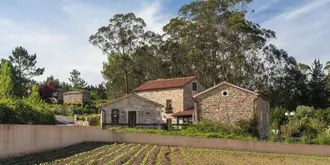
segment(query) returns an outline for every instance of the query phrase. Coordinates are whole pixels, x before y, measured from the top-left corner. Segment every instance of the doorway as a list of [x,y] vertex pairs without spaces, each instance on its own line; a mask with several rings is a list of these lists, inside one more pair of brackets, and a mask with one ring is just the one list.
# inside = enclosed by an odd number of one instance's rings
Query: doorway
[[135,127],[136,125],[136,111],[129,111],[128,114],[128,126],[131,127]]

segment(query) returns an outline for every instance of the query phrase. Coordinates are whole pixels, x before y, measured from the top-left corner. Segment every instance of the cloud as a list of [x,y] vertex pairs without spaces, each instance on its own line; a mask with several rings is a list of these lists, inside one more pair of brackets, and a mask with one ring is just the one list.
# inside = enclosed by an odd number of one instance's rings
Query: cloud
[[310,64],[315,58],[319,58],[324,63],[328,60],[330,60],[330,49],[329,44],[330,32],[329,30],[330,24],[329,20],[330,16],[329,9],[330,11],[330,0],[316,0],[312,1],[309,1],[298,7],[289,11],[287,11],[262,23],[263,27],[271,29],[275,31],[277,35],[277,40],[271,41],[276,45],[281,48],[285,50],[292,56],[296,57],[299,62]]
[[[82,77],[90,84],[97,84],[103,81],[101,73],[102,63],[106,60],[106,56],[102,54],[100,50],[89,43],[88,39],[90,35],[96,32],[99,27],[107,25],[108,21],[114,14],[121,13],[133,12],[144,19],[148,26],[147,29],[162,33],[162,26],[171,18],[162,11],[164,6],[162,6],[163,1],[157,0],[150,4],[149,1],[115,1],[107,2],[107,6],[84,1],[79,1],[65,0],[63,1],[55,1],[60,8],[58,15],[63,15],[63,18],[50,24],[46,24],[39,20],[20,20],[17,18],[5,17],[0,15],[0,52],[1,58],[7,58],[11,54],[11,50],[20,45],[27,49],[31,53],[37,53],[38,66],[46,68],[44,75],[34,78],[40,82],[47,77],[53,75],[63,81],[67,81],[69,77],[69,72],[73,69],[77,69],[82,73]],[[37,8],[32,10],[38,10]]]
[[265,1],[262,2],[262,5],[258,6],[255,10],[255,12],[256,14],[264,11],[268,9],[274,4],[280,1],[278,0],[270,0],[265,3]]
[[160,34],[163,33],[163,29],[162,31],[163,26],[169,22],[169,18],[173,17],[172,15],[161,12],[162,4],[163,6],[163,1],[157,0],[159,1],[155,1],[150,5],[149,5],[145,2],[141,2],[142,6],[148,6],[148,7],[141,10],[136,14],[139,17],[143,18],[145,22],[147,25],[147,29],[155,32]]

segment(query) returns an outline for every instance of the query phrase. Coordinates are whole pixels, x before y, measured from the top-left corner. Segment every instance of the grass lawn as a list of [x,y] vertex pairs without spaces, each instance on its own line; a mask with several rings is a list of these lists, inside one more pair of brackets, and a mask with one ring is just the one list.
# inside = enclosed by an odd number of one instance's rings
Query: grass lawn
[[82,143],[76,145],[70,146],[66,148],[55,150],[19,157],[0,160],[0,165],[22,165],[39,164],[74,165],[110,164],[118,165],[125,164],[144,164],[151,165],[158,164],[171,165],[175,164],[182,165],[224,165],[243,164],[256,165],[260,164],[275,165],[287,164],[308,165],[323,165],[329,165],[330,161],[330,157],[322,157],[297,155],[262,153],[237,151],[219,150],[195,148],[162,146],[142,144],[123,143],[121,144],[99,143]]

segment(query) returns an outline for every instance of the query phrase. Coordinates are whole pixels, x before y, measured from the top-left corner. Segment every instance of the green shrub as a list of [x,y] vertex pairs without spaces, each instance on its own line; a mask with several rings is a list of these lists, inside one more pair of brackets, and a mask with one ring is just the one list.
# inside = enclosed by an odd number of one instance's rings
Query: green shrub
[[281,107],[277,107],[273,109],[270,114],[270,119],[271,123],[276,123],[277,127],[276,129],[278,129],[287,121],[287,117],[285,116],[285,112],[289,111],[288,110]]
[[315,109],[313,107],[305,106],[298,106],[296,109],[296,113],[294,117],[298,119],[301,119],[305,117],[313,117],[315,112]]
[[256,116],[254,115],[255,116],[251,119],[247,120],[240,120],[236,122],[235,123],[235,128],[234,126],[233,131],[235,134],[242,135],[247,135],[257,137],[259,136],[258,127],[258,120]]
[[156,134],[165,135],[186,136],[205,138],[229,138],[234,139],[249,140],[253,140],[254,138],[250,136],[246,135],[238,135],[231,132],[231,128],[226,128],[225,126],[214,123],[200,122],[202,123],[197,124],[193,124],[185,129],[175,130],[169,130],[169,131],[157,129],[152,129],[132,128],[126,128],[112,127],[108,128],[109,131],[118,132],[125,132],[144,133]]
[[313,145],[314,144],[325,145],[330,145],[330,136],[325,134],[319,134],[316,138],[312,140]]
[[44,105],[36,105],[32,104],[26,100],[10,99],[3,99],[1,100],[0,101],[0,123],[3,124],[26,124],[30,123],[35,124],[55,124],[55,120],[54,113],[49,110],[45,109]]
[[99,124],[99,120],[98,117],[92,117],[91,119],[90,117],[88,121],[90,126],[95,126]]

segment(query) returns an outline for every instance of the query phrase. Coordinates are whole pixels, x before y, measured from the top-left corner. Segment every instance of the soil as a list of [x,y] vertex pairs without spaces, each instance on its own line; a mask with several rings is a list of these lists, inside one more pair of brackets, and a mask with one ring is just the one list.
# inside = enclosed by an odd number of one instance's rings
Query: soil
[[92,160],[95,160],[106,155],[109,152],[111,152],[117,149],[118,147],[118,145],[114,146],[109,146],[102,149],[96,152],[89,153],[89,154],[84,157],[78,157],[83,160],[76,163],[80,164],[85,164]]
[[148,161],[147,159],[146,165],[155,165],[157,160],[157,156],[159,152],[161,147],[159,146],[157,146],[154,150],[149,156]]
[[161,165],[171,165],[171,163],[170,150],[169,146],[164,146],[163,154],[161,156]]
[[121,165],[128,161],[132,156],[142,148],[146,145],[140,145],[133,149],[134,148],[130,148],[123,156],[113,163],[111,164],[116,165]]
[[178,147],[173,147],[172,152],[173,150],[172,154],[171,152],[172,160],[174,160],[175,164],[182,165],[186,165],[186,164],[183,157],[182,156],[181,152]]
[[131,164],[134,165],[140,165],[142,162],[148,151],[152,149],[153,146],[151,144],[150,146],[143,150],[139,155],[140,156],[138,156],[133,160]]
[[63,159],[86,151],[92,150],[105,144],[107,143],[81,143],[79,144],[70,146],[65,148],[53,150],[48,151],[29,155],[24,156],[15,158],[11,158],[4,160],[0,160],[0,164],[3,165],[13,165],[11,164],[19,165],[23,165],[38,164],[46,162],[51,162],[55,160]]
[[115,148],[119,145],[118,144],[114,144],[112,145],[105,145],[92,150],[86,152],[82,152],[76,155],[69,157],[65,160],[58,163],[54,163],[54,164],[59,165],[64,165],[68,163],[71,163],[80,158],[84,158],[89,156],[93,154],[98,154],[96,153],[102,152],[102,150],[111,148]]
[[[85,164],[91,160],[95,160],[94,164],[98,164],[103,165],[112,160],[119,158],[112,164],[122,164],[131,159],[133,155],[146,145],[130,144],[124,144],[120,146],[122,144],[111,145],[96,143],[84,143],[64,148],[20,157],[5,159],[7,160],[0,160],[0,165],[25,165],[45,163],[46,164],[55,164],[62,165],[80,159],[86,159],[76,163],[77,165]],[[184,152],[189,160],[189,164],[194,165],[196,164],[201,165],[232,165],[230,164],[255,165],[268,164],[270,165],[291,164],[308,165],[319,164],[329,165],[330,157],[322,157],[298,155],[282,154],[275,154],[255,152],[220,150],[184,148]],[[160,157],[160,164],[165,165],[174,164],[183,165],[187,164],[184,159],[179,148],[174,146],[172,149],[172,153],[168,146],[157,146],[150,154],[147,160],[146,164],[151,165],[157,165],[157,156],[160,152],[160,148],[163,147]],[[153,146],[151,145],[140,151],[139,155],[130,163],[135,165],[140,164],[148,151],[150,151]]]
[[96,164],[103,165],[112,160],[123,153],[125,153],[129,151],[132,147],[137,146],[137,144],[128,144],[123,147],[124,148],[119,149],[120,147],[116,150],[114,150],[115,152],[111,155],[109,157],[108,153],[109,154],[111,153],[109,152],[105,155],[108,155],[108,156],[103,157],[103,159],[96,162]]

